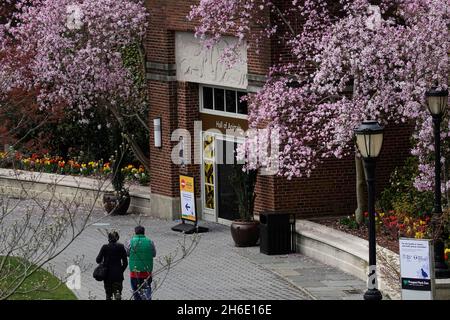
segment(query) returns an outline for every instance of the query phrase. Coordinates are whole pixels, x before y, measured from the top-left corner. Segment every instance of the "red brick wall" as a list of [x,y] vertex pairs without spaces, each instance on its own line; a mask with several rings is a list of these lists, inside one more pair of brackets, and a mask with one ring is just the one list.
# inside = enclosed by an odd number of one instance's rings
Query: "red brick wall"
[[[279,177],[259,176],[256,189],[257,195],[255,207],[256,212],[267,210],[276,210],[294,212],[301,216],[344,214],[352,214],[356,206],[355,189],[355,166],[353,156],[342,160],[328,160],[315,170],[310,178],[300,178],[289,181]],[[192,175],[196,178],[197,196],[200,196],[200,165],[192,165],[182,168],[172,163],[170,157],[173,147],[178,143],[170,141],[171,132],[179,127],[188,129],[193,136],[193,122],[199,118],[198,97],[198,84],[159,81],[151,80],[149,84],[150,98],[150,113],[149,118],[150,126],[153,130],[153,118],[162,117],[163,148],[159,149],[153,146],[153,132],[151,132],[151,187],[153,193],[175,197],[179,197],[178,178],[179,173]],[[164,0],[146,0],[150,13],[150,26],[148,30],[146,45],[148,62],[167,64],[175,64],[175,31],[194,31],[194,23],[187,21],[186,17],[192,4],[198,1]],[[384,146],[377,166],[377,190],[380,191],[387,183],[390,173],[394,167],[401,164],[408,154],[410,131],[407,126],[389,128],[386,133]],[[248,54],[248,73],[253,74],[265,75],[271,62],[278,62],[280,57],[288,58],[286,48],[276,41],[267,41],[260,46],[261,54],[257,54],[251,42]]]
[[258,176],[257,181],[255,192],[256,192],[255,205],[255,213],[259,214],[260,212],[265,211],[270,211],[275,210],[275,199],[278,195],[274,191],[275,183],[274,185],[275,179],[271,176]]
[[[150,127],[150,154],[151,176],[151,187],[152,193],[169,196],[173,196],[178,192],[177,188],[178,178],[178,168],[172,162],[170,157],[172,149],[176,144],[171,141],[171,133],[178,127],[177,120],[177,107],[176,82],[169,82],[149,81],[150,99],[149,97],[150,109],[149,117]],[[154,141],[153,118],[161,117],[162,137],[162,147],[157,149],[154,145]]]
[[[322,215],[348,215],[353,214],[356,207],[356,179],[354,155],[341,160],[330,159],[321,164],[312,174],[310,178],[297,178],[289,181],[279,177],[270,178],[273,182],[260,183],[257,189],[258,193],[264,192],[262,183],[273,186],[273,202],[260,199],[255,208],[258,213],[263,210],[276,210],[282,212],[296,213],[298,216],[307,217]],[[403,125],[399,126],[390,126],[386,129],[383,147],[377,163],[376,174],[376,191],[378,195],[388,184],[391,173],[397,166],[402,165],[404,161],[409,155],[409,151],[412,126]]]
[[[182,168],[172,163],[170,158],[172,149],[178,142],[170,142],[171,134],[177,128],[187,128],[191,133],[193,149],[194,135],[193,128],[195,120],[199,120],[198,89],[198,84],[159,81],[149,80],[150,104],[149,124],[152,130],[150,138],[151,180],[151,189],[153,193],[174,197],[179,197],[178,178],[179,173],[192,175],[196,178],[197,190],[197,196],[200,196],[200,166],[193,165]],[[147,61],[152,63],[175,64],[175,31],[194,31],[194,23],[186,19],[192,5],[199,1],[162,0],[147,0],[146,4],[150,14],[145,46],[147,55]],[[249,73],[265,75],[270,63],[270,43],[266,42],[261,45],[264,55],[257,55],[254,46],[250,45],[248,56]],[[153,141],[153,120],[157,117],[162,117],[162,124],[163,148],[155,148]],[[192,149],[192,158],[194,153]]]
[[[150,136],[151,184],[151,189],[153,193],[174,197],[179,196],[179,174],[194,175],[196,182],[196,190],[197,196],[200,196],[200,166],[196,165],[186,165],[183,169],[178,165],[172,163],[171,157],[173,148],[180,142],[171,140],[171,135],[176,129],[181,128],[189,130],[191,137],[191,161],[195,161],[194,154],[194,121],[199,119],[198,85],[193,83],[175,82],[149,81],[150,99],[151,110],[149,119],[151,131]],[[158,148],[154,147],[153,119],[160,116],[162,127],[162,148]]]
[[[194,153],[195,149],[193,144],[199,139],[194,136],[194,122],[199,119],[199,87],[197,83],[178,82],[178,127],[189,130],[191,138],[191,149],[189,150],[191,157],[191,163],[194,163],[196,156],[200,159],[200,154],[196,155]],[[201,188],[200,184],[201,178],[200,173],[201,165],[190,164],[192,165],[187,165],[183,168],[180,168],[180,174],[194,176],[195,180],[196,197],[200,197],[201,193]],[[197,147],[197,152],[200,150]]]
[[[187,21],[186,17],[190,10],[191,5],[197,4],[199,0],[147,0],[146,3],[150,14],[146,45],[148,61],[164,63],[175,63],[174,48],[174,38],[173,40],[174,31],[185,31],[194,32],[196,22]],[[270,41],[263,41],[260,45],[261,52],[257,55],[255,44],[249,43],[248,57],[249,73],[263,75],[265,75],[270,65],[270,56],[271,48]]]

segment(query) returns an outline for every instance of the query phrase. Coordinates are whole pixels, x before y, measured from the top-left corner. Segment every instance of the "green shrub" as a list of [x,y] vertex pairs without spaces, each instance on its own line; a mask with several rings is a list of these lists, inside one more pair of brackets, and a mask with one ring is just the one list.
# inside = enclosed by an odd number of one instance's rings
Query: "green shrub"
[[432,192],[419,192],[414,186],[414,180],[418,173],[418,160],[414,157],[409,157],[403,166],[395,169],[391,176],[389,186],[383,190],[377,204],[378,209],[383,212],[396,211],[394,212],[409,214],[413,216],[422,216],[431,212],[433,207],[434,196]]
[[354,216],[349,216],[347,217],[341,218],[339,222],[341,223],[339,224],[346,226],[351,229],[358,229],[359,227],[358,222],[357,224],[356,220]]

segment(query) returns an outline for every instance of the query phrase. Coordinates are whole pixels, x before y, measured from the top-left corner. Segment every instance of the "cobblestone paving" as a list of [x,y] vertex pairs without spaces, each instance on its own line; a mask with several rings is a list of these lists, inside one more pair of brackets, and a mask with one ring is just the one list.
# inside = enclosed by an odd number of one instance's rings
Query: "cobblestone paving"
[[[238,248],[234,246],[228,227],[218,224],[202,222],[201,225],[209,228],[209,232],[201,234],[198,245],[191,254],[179,262],[168,274],[161,287],[154,292],[154,299],[170,300],[237,300],[299,300],[322,299],[361,299],[365,288],[364,282],[352,276],[299,254],[270,256],[259,253],[259,247],[247,248]],[[83,257],[82,268],[81,289],[75,291],[79,299],[104,299],[103,283],[95,281],[92,277],[92,271],[96,265],[95,260],[100,248],[106,242],[105,229],[117,229],[121,237],[120,241],[124,242],[130,238],[139,219],[141,224],[145,226],[147,234],[155,241],[158,257],[166,256],[180,249],[179,241],[183,241],[183,234],[170,230],[178,222],[161,220],[142,216],[130,215],[123,216],[104,217],[97,225],[89,226],[72,245],[52,262],[54,271],[60,275],[65,275],[68,266],[74,264],[74,260]],[[130,298],[131,292],[127,271],[125,271],[124,298]],[[156,283],[161,283],[165,273],[161,273],[156,277]],[[103,216],[101,210],[94,214],[93,221]],[[188,235],[185,242],[190,243],[190,235]],[[158,270],[158,262],[155,262],[155,269]]]
[[[287,299],[311,299],[311,297],[298,288],[272,272],[244,257],[238,252],[242,249],[234,247],[228,227],[216,224],[201,223],[209,228],[209,232],[202,234],[197,246],[191,255],[185,258],[169,272],[167,277],[163,284],[154,294],[154,299],[186,299],[190,300],[197,299],[201,300],[206,299],[218,300],[223,299],[231,300],[240,299],[272,299],[276,300]],[[54,262],[56,271],[62,274],[68,265],[72,263],[74,257],[84,255],[84,269],[82,275],[82,288],[76,292],[80,299],[103,299],[104,295],[101,282],[96,282],[91,276],[95,263],[95,258],[105,239],[99,229],[109,228],[119,230],[121,236],[120,240],[125,242],[132,234],[136,223],[131,216],[121,217],[117,216],[104,218],[101,222],[110,225],[94,226],[90,227]],[[177,223],[149,218],[144,218],[141,223],[146,227],[146,233],[154,240],[159,257],[173,253],[179,246],[178,242],[183,240],[183,235],[170,229]],[[124,285],[124,298],[130,298],[130,287],[126,271]],[[191,236],[186,236],[188,244]],[[161,281],[162,275],[155,280]]]
[[259,248],[255,248],[246,248],[240,251],[241,255],[245,256],[257,264],[273,272],[292,284],[304,290],[312,299],[329,300],[361,300],[366,289],[366,283],[349,274],[343,272],[333,267],[328,266],[305,256],[300,254],[296,254],[269,256],[260,253]]

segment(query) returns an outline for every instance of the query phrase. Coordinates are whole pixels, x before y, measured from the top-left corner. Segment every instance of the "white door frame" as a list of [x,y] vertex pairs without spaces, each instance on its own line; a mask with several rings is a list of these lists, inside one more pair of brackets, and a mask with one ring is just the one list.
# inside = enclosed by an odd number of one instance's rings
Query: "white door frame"
[[[202,160],[201,168],[201,187],[202,215],[204,220],[208,221],[215,222],[226,225],[231,225],[232,220],[223,219],[218,217],[218,185],[217,172],[218,140],[223,141],[234,142],[238,144],[244,143],[244,138],[240,137],[230,136],[220,133],[203,131],[202,130],[200,139],[201,143],[201,162]],[[214,153],[214,210],[206,208],[205,203],[205,190],[204,186],[205,182],[204,169],[203,145],[204,139],[204,134],[206,132],[214,137],[214,144],[213,142]]]

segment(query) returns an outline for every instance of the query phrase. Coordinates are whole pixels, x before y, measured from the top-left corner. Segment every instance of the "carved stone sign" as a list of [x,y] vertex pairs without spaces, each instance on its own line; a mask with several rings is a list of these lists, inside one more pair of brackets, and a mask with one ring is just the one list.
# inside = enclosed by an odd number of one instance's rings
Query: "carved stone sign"
[[238,48],[242,62],[238,62],[230,69],[219,59],[224,49],[228,46],[236,43],[237,39],[233,37],[225,37],[211,49],[207,50],[203,48],[199,40],[195,38],[193,33],[185,32],[177,32],[175,38],[176,68],[177,81],[191,82],[229,87],[243,89],[247,89],[248,84],[247,75],[248,70],[247,65],[247,49],[245,44]]

